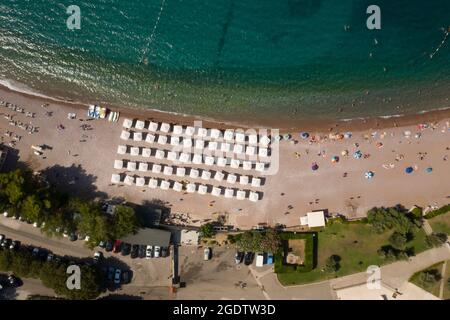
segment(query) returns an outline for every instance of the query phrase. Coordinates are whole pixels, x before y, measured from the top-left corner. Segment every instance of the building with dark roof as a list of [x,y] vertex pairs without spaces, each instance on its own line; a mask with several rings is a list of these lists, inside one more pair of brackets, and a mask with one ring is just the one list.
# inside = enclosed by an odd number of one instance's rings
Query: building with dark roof
[[165,230],[153,228],[143,228],[139,229],[137,233],[133,235],[130,235],[120,240],[131,244],[148,245],[164,247],[169,247],[171,239],[171,232]]

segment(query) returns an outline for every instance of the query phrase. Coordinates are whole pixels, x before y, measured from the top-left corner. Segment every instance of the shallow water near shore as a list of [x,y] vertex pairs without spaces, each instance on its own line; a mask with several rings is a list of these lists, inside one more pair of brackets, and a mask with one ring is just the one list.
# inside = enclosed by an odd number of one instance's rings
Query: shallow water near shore
[[0,78],[16,86],[25,85],[27,89],[50,96],[86,103],[95,103],[152,109],[240,122],[286,122],[346,119],[399,115],[449,107],[450,67],[450,41],[443,43],[450,16],[450,1],[438,0],[427,3],[420,1],[378,1],[382,14],[382,30],[366,29],[366,9],[370,2],[363,0],[332,1],[328,0],[237,1],[173,0],[130,1],[106,0],[78,1],[81,12],[81,29],[70,31],[66,26],[68,1],[41,0],[29,1],[6,0],[2,3],[0,13]]

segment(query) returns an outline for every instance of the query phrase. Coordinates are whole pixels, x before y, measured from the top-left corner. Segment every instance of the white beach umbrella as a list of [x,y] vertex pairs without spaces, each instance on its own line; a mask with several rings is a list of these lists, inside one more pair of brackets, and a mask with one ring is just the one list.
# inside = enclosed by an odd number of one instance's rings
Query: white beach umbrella
[[166,133],[168,133],[170,130],[170,124],[166,123],[162,122],[164,123],[161,123],[160,131]]
[[152,173],[158,174],[161,173],[162,167],[161,165],[157,164],[153,164],[152,169]]
[[198,128],[197,129],[197,136],[202,138],[207,137],[207,129],[205,128],[200,127]]
[[187,126],[185,130],[185,135],[189,137],[193,136],[195,132],[195,128],[191,126]]
[[234,131],[230,129],[226,129],[228,130],[225,130],[224,135],[224,140],[226,141],[233,142],[234,140]]
[[189,183],[188,185],[187,183],[186,189],[187,193],[194,193],[196,190],[196,185],[193,183]]
[[168,190],[170,187],[170,182],[169,182],[165,180],[163,180],[160,185],[160,189],[164,190]]
[[247,171],[252,169],[252,162],[250,161],[243,161],[243,170],[246,170]]
[[240,144],[235,144],[233,148],[233,152],[237,154],[242,154],[244,151],[244,146]]
[[156,132],[158,129],[158,123],[152,121],[152,122],[149,123],[149,125],[148,130],[152,132]]
[[189,163],[190,161],[190,154],[188,153],[183,152],[180,154],[179,161],[182,163]]
[[228,174],[227,178],[227,182],[231,184],[234,184],[237,180],[237,176],[233,174]]
[[138,177],[136,180],[136,186],[139,187],[143,187],[145,184],[145,178],[141,177]]
[[134,177],[127,175],[124,180],[124,184],[130,186],[134,183]]
[[268,149],[264,147],[260,147],[258,153],[259,157],[268,157]]
[[219,187],[213,187],[211,192],[211,196],[212,195],[217,197],[221,195],[222,189]]
[[233,198],[234,194],[234,190],[229,188],[226,188],[225,190],[224,197],[227,198]]
[[114,169],[123,169],[123,161],[121,160],[115,160],[114,163]]
[[254,192],[250,192],[249,196],[249,200],[253,202],[257,202],[259,200],[259,196],[258,193]]
[[127,148],[127,147],[123,145],[119,145],[117,149],[117,153],[122,155],[125,154],[126,154]]
[[251,156],[257,155],[256,154],[256,148],[253,146],[247,146],[246,149],[246,155]]
[[205,141],[203,140],[195,140],[195,148],[201,150],[203,150],[205,145]]
[[217,150],[218,146],[218,143],[215,141],[210,141],[208,145],[208,150],[214,151]]
[[198,188],[197,192],[202,195],[205,195],[207,192],[207,186],[203,185],[199,185]]
[[178,167],[176,171],[176,175],[179,177],[184,177],[186,172],[186,169],[182,167]]
[[241,132],[236,132],[235,139],[237,143],[244,143],[245,141],[245,134]]
[[135,128],[139,130],[143,130],[145,127],[145,122],[141,120],[137,120],[135,126]]
[[183,127],[180,125],[175,125],[173,128],[173,134],[177,135],[181,135],[183,132]]
[[261,136],[260,139],[260,145],[264,147],[267,147],[270,143],[271,141],[269,137],[265,135],[263,136]]
[[183,148],[189,149],[187,148],[192,148],[193,144],[192,139],[183,139]]
[[249,144],[256,145],[258,142],[258,136],[255,134],[250,134],[249,137]]
[[249,176],[243,175],[241,177],[240,175],[239,182],[242,185],[247,185],[249,182]]
[[148,183],[149,188],[155,189],[158,185],[158,180],[153,178],[152,177],[149,181],[149,185]]
[[214,178],[215,180],[221,182],[219,181],[223,181],[224,175],[225,177],[224,173],[223,173],[219,171],[217,171],[214,176]]
[[195,179],[197,179],[199,176],[199,170],[197,169],[191,169],[190,172],[189,177]]
[[112,174],[111,179],[111,183],[116,184],[120,183],[121,179],[120,175],[118,174]]
[[126,131],[122,131],[120,137],[123,140],[127,140],[129,139],[131,134],[129,133],[131,132]]
[[149,133],[147,134],[146,135],[145,141],[148,143],[154,143],[156,138],[155,135]]
[[132,127],[133,121],[130,119],[124,119],[123,123],[123,127],[129,129]]
[[155,158],[160,160],[164,159],[165,155],[165,152],[162,150],[158,150],[160,149],[156,150],[155,157]]
[[130,151],[130,155],[133,156],[139,156],[139,147],[131,147]]
[[178,153],[173,151],[169,151],[167,155],[167,159],[170,161],[176,161],[177,159]]
[[192,163],[195,164],[202,164],[202,159],[203,161],[202,157],[203,158],[201,154],[194,154],[193,156]]
[[211,177],[211,172],[206,170],[203,170],[201,175],[201,179],[205,180],[209,180]]
[[130,171],[136,171],[136,166],[137,168],[136,162],[131,162],[131,161],[127,163],[127,170]]
[[261,162],[257,162],[255,166],[255,170],[259,172],[263,172],[265,169],[265,164]]
[[173,167],[169,166],[165,166],[163,172],[163,174],[167,176],[171,176],[173,173]]
[[222,157],[218,157],[217,160],[217,166],[220,167],[225,167],[227,163],[227,158]]
[[182,190],[183,185],[179,182],[174,182],[174,184],[172,188],[174,191],[181,192]]
[[254,187],[260,187],[261,185],[261,180],[262,179],[258,178],[253,177],[251,182],[251,186]]
[[157,143],[158,141],[158,144],[164,145],[166,144],[168,139],[167,136],[163,135],[159,135],[158,138]]
[[239,168],[239,167],[241,163],[241,161],[237,159],[232,159],[231,158],[230,167],[235,169]]
[[178,146],[180,143],[180,137],[176,136],[172,136],[170,139],[170,144],[173,146]]
[[205,156],[205,164],[209,166],[215,165],[214,164],[214,160],[216,159],[212,156]]
[[142,156],[148,158],[151,156],[151,149],[149,148],[143,148],[142,152]]
[[144,162],[141,162],[140,164],[139,162],[138,171],[145,172],[148,170],[148,164]]
[[240,200],[244,200],[246,196],[246,195],[245,191],[241,190],[238,190],[236,194],[236,199]]
[[210,137],[213,139],[217,139],[219,138],[221,134],[220,130],[216,129],[211,129],[210,133]]
[[232,150],[231,145],[230,143],[221,143],[220,151],[221,150],[223,152],[230,152]]
[[133,135],[133,140],[138,142],[142,141],[143,137],[141,132],[134,132]]

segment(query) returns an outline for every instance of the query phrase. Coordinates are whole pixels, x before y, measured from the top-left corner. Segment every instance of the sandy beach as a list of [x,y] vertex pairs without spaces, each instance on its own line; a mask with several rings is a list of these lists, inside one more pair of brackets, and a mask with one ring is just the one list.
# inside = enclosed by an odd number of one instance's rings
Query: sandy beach
[[[166,121],[174,124],[193,125],[194,118],[177,116],[163,113],[131,110],[121,110],[121,118],[115,123],[104,120],[87,120],[85,107],[55,102],[14,92],[0,88],[0,99],[24,107],[26,112],[36,113],[34,118],[26,117],[25,113],[16,113],[8,108],[0,107],[0,125],[1,141],[7,146],[17,134],[21,138],[10,149],[8,167],[17,159],[37,170],[46,170],[49,179],[58,183],[63,188],[91,197],[109,198],[120,197],[139,204],[159,199],[166,203],[173,213],[183,213],[190,218],[184,223],[197,225],[208,219],[215,219],[218,213],[227,215],[228,224],[244,229],[263,223],[298,226],[300,217],[313,210],[326,209],[332,214],[339,213],[351,218],[363,217],[372,206],[387,206],[402,204],[406,206],[439,206],[449,202],[450,192],[450,116],[447,111],[435,112],[392,119],[379,119],[331,124],[323,124],[319,127],[301,127],[313,136],[328,136],[330,132],[335,133],[353,132],[351,138],[342,140],[322,139],[314,143],[299,138],[299,130],[288,131],[284,128],[279,128],[282,133],[290,132],[294,137],[289,141],[281,141],[279,145],[279,164],[277,173],[264,177],[265,184],[257,190],[264,194],[259,202],[242,201],[209,195],[187,194],[144,187],[111,185],[111,174],[115,172],[113,165],[115,159],[130,160],[129,155],[120,156],[116,153],[118,144],[124,144],[120,139],[123,119],[127,117],[145,120]],[[39,131],[31,135],[18,127],[11,126],[5,115],[13,115],[13,120],[34,125]],[[203,121],[203,127],[223,129],[240,127],[228,124]],[[47,145],[43,156],[34,155],[30,145]],[[71,120],[66,117],[69,112],[76,112],[77,118]],[[352,155],[357,150],[361,151],[362,157],[356,160]],[[366,179],[364,175],[369,170],[375,175],[372,179]],[[405,167],[413,167],[415,171],[410,174],[405,173]],[[311,170],[312,163],[318,163],[318,171]],[[334,155],[339,157],[337,164],[330,161]],[[349,151],[347,156],[341,155],[344,150]],[[11,132],[11,137],[5,136],[6,132]],[[47,107],[42,107],[42,103],[49,103]],[[427,172],[426,168],[432,168],[432,172]]]

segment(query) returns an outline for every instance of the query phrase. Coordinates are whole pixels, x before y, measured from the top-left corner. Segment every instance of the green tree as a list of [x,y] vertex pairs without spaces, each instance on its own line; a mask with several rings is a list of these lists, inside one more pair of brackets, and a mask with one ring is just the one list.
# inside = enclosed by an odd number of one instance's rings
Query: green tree
[[404,250],[407,242],[407,239],[405,235],[401,234],[398,232],[394,232],[389,238],[389,242],[392,246],[394,248],[398,250]]
[[332,255],[326,259],[324,270],[329,273],[334,273],[338,271],[340,268],[340,260],[341,260],[340,256],[336,255]]
[[21,207],[21,211],[24,218],[32,222],[42,222],[44,219],[44,210],[43,212],[44,205],[38,198],[36,195],[31,195],[26,197],[22,203]]
[[201,237],[208,238],[210,238],[214,236],[216,232],[212,223],[207,223],[202,225],[201,225],[199,230]]
[[134,209],[128,206],[122,205],[118,205],[115,209],[113,216],[113,232],[115,239],[119,239],[126,236],[130,234],[135,234],[139,227],[139,222],[135,213]]
[[427,235],[426,238],[426,243],[429,248],[436,247],[438,247],[444,244],[447,240],[447,234],[443,233],[432,233],[431,235]]
[[237,241],[236,243],[238,248],[243,251],[252,251],[253,249],[253,233],[249,231],[245,231],[245,232],[239,235],[239,237],[237,237]]
[[277,252],[281,245],[281,239],[279,234],[276,230],[272,229],[267,229],[264,233],[261,240],[261,250],[264,252]]

